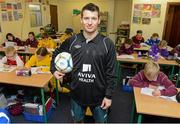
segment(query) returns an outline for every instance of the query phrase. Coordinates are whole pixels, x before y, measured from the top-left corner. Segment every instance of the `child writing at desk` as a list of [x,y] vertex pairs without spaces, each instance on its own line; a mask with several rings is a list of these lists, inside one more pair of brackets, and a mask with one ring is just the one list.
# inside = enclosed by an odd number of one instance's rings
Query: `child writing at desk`
[[126,39],[125,41],[120,48],[119,53],[118,54],[120,55],[125,54],[129,54],[127,55],[133,54],[134,51],[132,50],[134,49],[133,44],[131,39]]
[[43,33],[41,41],[40,39],[39,42],[38,47],[45,47],[51,49],[55,49],[56,47],[56,45],[54,41],[51,37],[49,37],[47,33]]
[[14,66],[23,67],[24,65],[24,63],[21,57],[19,56],[18,55],[15,48],[12,46],[7,46],[9,47],[5,48],[5,55],[0,61],[0,67],[8,67],[13,65]]
[[136,35],[132,37],[134,47],[136,48],[140,48],[141,47],[140,44],[143,43],[144,43],[144,37],[143,39],[142,32],[143,34],[142,30],[137,30],[137,34]]
[[[137,74],[131,79],[129,81],[130,85],[134,87],[138,87],[142,88],[144,87],[148,87],[155,90],[152,93],[153,96],[171,96],[176,95],[177,91],[176,87],[175,86],[168,78],[163,72],[160,72],[160,68],[158,64],[159,63],[153,62],[149,62],[145,65],[144,69]],[[166,88],[159,91],[158,86],[163,86]]]
[[152,46],[154,44],[158,45],[160,41],[159,36],[157,33],[153,33],[151,37],[149,38],[151,39],[149,39],[144,43],[150,46]]

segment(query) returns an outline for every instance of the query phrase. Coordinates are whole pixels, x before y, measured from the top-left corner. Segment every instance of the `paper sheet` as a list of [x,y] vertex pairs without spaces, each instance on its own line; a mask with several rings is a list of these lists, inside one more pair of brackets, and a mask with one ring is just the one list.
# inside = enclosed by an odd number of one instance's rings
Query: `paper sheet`
[[130,55],[121,55],[119,56],[118,57],[118,58],[127,59],[135,59],[134,56]]
[[13,66],[11,66],[7,68],[4,67],[0,67],[0,72],[11,72],[17,68]]
[[[154,90],[154,89],[149,88],[145,87],[147,88],[141,88],[141,94],[152,96],[153,96],[152,93]],[[164,99],[172,101],[177,102],[176,100],[176,96],[175,95],[170,97],[166,96],[159,96],[160,98],[164,98]],[[164,89],[164,87],[160,86],[157,88],[160,90]]]
[[42,66],[38,67],[31,67],[31,73],[34,74],[42,74],[49,73],[51,72],[47,69],[50,67],[45,66]]

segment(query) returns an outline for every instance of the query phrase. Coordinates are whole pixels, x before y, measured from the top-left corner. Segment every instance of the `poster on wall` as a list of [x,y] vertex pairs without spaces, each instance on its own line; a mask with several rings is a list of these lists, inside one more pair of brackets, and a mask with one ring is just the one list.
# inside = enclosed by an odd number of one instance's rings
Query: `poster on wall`
[[135,4],[134,6],[134,10],[142,11],[143,7],[143,4]]
[[18,2],[17,5],[17,9],[22,9],[21,2]]
[[141,17],[133,17],[133,23],[138,24],[142,23],[141,22]]
[[134,10],[133,15],[133,17],[141,17],[142,15],[142,11],[140,11]]
[[7,11],[7,4],[5,3],[1,3],[1,11]]
[[152,5],[150,4],[143,4],[143,10],[146,11],[151,11],[152,9]]
[[14,20],[17,21],[19,19],[18,12],[17,11],[13,11]]
[[142,24],[144,24],[149,25],[151,22],[151,18],[142,18]]
[[23,14],[22,13],[18,13],[18,18],[21,19],[23,18]]
[[9,21],[13,21],[13,18],[12,11],[8,11],[8,19]]
[[12,4],[11,3],[7,3],[7,10],[12,10]]
[[160,17],[161,11],[161,4],[152,4],[152,13],[151,17],[153,18],[157,18]]
[[3,12],[2,15],[2,21],[8,21],[8,17],[7,12]]
[[17,7],[17,4],[13,4],[13,9],[15,10],[19,9]]
[[151,18],[151,12],[144,11],[143,13],[142,11],[142,17],[145,18]]

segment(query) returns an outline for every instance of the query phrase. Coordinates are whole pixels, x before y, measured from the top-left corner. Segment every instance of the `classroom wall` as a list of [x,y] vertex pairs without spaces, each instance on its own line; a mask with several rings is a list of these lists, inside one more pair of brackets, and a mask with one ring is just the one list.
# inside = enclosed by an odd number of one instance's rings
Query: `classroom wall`
[[[47,5],[43,5],[37,1],[30,3],[25,2],[25,0],[19,0],[22,4],[22,10],[18,11],[21,12],[23,14],[23,18],[18,20],[19,21],[4,21],[0,20],[1,24],[2,33],[0,33],[0,43],[4,42],[6,34],[9,32],[13,33],[15,36],[23,40],[27,39],[28,32],[33,31],[36,33],[40,32],[39,31],[39,28],[46,25],[50,23],[50,13],[49,6]],[[42,13],[43,25],[38,27],[31,27],[30,24],[30,22],[29,10],[28,6],[30,4],[38,4],[42,5],[41,10],[42,8]],[[50,4],[54,4],[58,5],[58,0],[50,0]],[[16,2],[16,0],[6,0],[6,2]],[[0,11],[0,16],[2,12],[3,11]]]
[[137,33],[135,32],[139,29],[143,30],[143,35],[146,41],[152,34],[153,33],[157,33],[161,36],[159,37],[162,38],[164,27],[165,16],[166,12],[167,2],[180,2],[180,0],[133,0],[132,9],[133,11],[134,9],[134,4],[140,4],[138,3],[143,4],[143,3],[150,4],[161,4],[161,13],[160,18],[154,18],[151,20],[151,24],[147,25],[137,24],[133,24],[132,21],[133,16],[133,12],[132,10],[131,17],[131,26],[130,35],[131,37]]
[[108,11],[109,16],[108,23],[108,34],[113,31],[114,15],[114,0],[74,0],[59,0],[59,17],[60,15],[59,22],[59,31],[65,32],[63,31],[68,27],[77,28],[81,26],[80,21],[80,15],[79,17],[73,16],[73,9],[76,9],[81,10],[84,5],[90,2],[97,4],[100,8],[101,11]]

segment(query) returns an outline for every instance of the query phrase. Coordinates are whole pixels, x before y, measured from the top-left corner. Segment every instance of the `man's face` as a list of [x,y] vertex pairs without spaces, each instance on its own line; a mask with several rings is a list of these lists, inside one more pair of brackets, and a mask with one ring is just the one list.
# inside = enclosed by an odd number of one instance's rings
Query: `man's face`
[[88,33],[94,33],[97,29],[98,25],[100,22],[100,18],[98,16],[98,12],[96,11],[93,12],[88,10],[84,10],[83,12],[83,16],[81,18],[81,22],[83,26],[85,32]]

